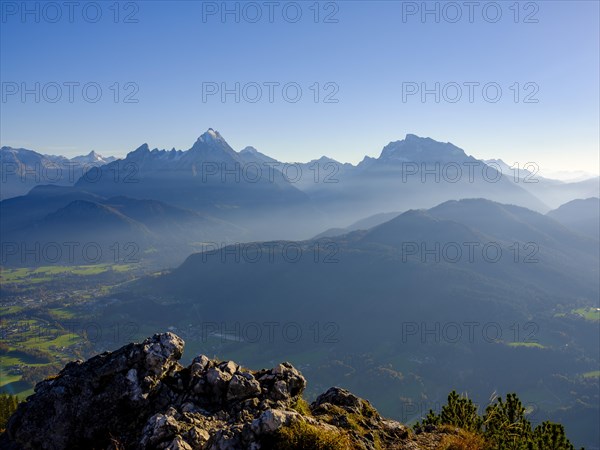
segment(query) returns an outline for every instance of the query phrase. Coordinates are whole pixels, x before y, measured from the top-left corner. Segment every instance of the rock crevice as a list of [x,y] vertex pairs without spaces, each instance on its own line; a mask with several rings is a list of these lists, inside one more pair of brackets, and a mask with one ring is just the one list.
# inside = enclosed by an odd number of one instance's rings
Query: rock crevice
[[173,333],[155,335],[138,344],[129,344],[116,351],[103,353],[88,360],[69,363],[56,377],[38,383],[34,394],[21,404],[9,421],[5,432],[0,439],[0,447],[10,449],[43,449],[54,450],[74,448],[99,449],[199,449],[208,450],[290,448],[303,448],[301,442],[320,439],[321,434],[335,440],[334,448],[374,449],[379,448],[413,449],[424,448],[403,424],[383,419],[369,403],[340,388],[331,388],[308,407],[299,408],[307,381],[290,363],[283,363],[269,370],[250,371],[231,361],[216,361],[203,355],[197,356],[187,368],[178,363],[184,348],[184,341]]

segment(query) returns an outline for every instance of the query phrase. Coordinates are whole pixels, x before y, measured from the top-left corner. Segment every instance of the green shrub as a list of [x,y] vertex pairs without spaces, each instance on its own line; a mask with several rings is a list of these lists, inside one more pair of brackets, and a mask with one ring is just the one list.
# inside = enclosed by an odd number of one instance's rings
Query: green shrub
[[525,417],[525,409],[515,393],[506,395],[506,401],[502,401],[502,397],[498,397],[495,402],[488,406],[483,419],[485,430],[484,434],[487,440],[492,443],[499,449],[513,449],[518,450],[524,448],[532,432],[531,424]]
[[536,427],[530,440],[530,444],[529,449],[540,450],[574,450],[574,446],[570,443],[565,434],[564,427],[560,424],[549,422],[543,422],[542,424]]
[[480,432],[482,421],[478,414],[477,406],[470,399],[465,396],[461,396],[454,391],[448,395],[447,404],[443,406],[440,414],[438,415],[431,409],[421,425],[418,421],[415,425],[415,430],[420,431],[425,425],[449,425],[457,427],[467,431],[476,432]]
[[17,408],[19,401],[17,396],[9,394],[3,393],[0,396],[0,432],[4,430],[10,416],[14,413]]
[[477,409],[471,400],[452,391],[449,395],[447,404],[443,406],[439,415],[430,410],[422,423],[417,422],[414,427],[417,433],[424,431],[426,426],[444,427],[449,426],[460,428],[462,432],[474,434],[467,442],[459,437],[450,437],[446,449],[457,449],[479,448],[481,444],[477,441],[476,436],[481,436],[484,440],[486,449],[491,450],[574,450],[574,447],[567,438],[562,425],[549,422],[545,422],[533,429],[525,414],[525,408],[515,393],[507,394],[505,401],[500,397],[496,398],[486,409],[485,414],[481,418],[477,413]]

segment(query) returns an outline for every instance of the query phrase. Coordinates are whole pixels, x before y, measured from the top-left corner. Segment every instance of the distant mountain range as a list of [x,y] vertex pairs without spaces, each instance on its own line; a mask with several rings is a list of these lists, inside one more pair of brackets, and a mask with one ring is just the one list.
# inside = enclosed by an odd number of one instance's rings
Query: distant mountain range
[[500,168],[503,174],[507,174],[508,178],[534,195],[546,204],[554,208],[575,198],[583,198],[591,196],[597,196],[600,189],[600,178],[596,177],[579,177],[579,179],[568,181],[563,181],[542,177],[537,172],[537,166],[531,163],[523,165],[535,171],[531,171],[524,168],[511,167],[502,160],[499,159],[495,160],[488,160],[484,162],[493,167]]
[[[69,159],[62,156],[43,155],[31,150],[5,147],[0,148],[0,158],[4,175],[2,181],[3,193],[1,199],[22,195],[34,186],[41,184],[77,185],[100,184],[99,190],[114,189],[125,189],[124,185],[156,179],[168,179],[171,174],[199,177],[204,185],[222,181],[226,184],[236,183],[238,178],[243,182],[259,183],[265,179],[281,187],[289,188],[289,184],[319,199],[336,186],[348,191],[360,190],[366,179],[375,174],[398,178],[402,184],[397,186],[407,193],[414,190],[412,184],[443,184],[445,189],[452,186],[461,186],[466,182],[471,185],[471,194],[482,187],[481,181],[502,187],[495,189],[487,185],[484,190],[491,196],[516,195],[511,201],[525,206],[550,209],[573,199],[598,195],[599,177],[591,177],[568,182],[541,177],[534,168],[535,164],[525,164],[519,168],[510,166],[500,159],[480,160],[468,155],[461,149],[449,143],[443,143],[409,134],[404,140],[392,142],[385,146],[378,158],[366,157],[357,165],[339,162],[326,156],[304,163],[285,163],[262,153],[250,145],[238,152],[234,151],[217,131],[209,128],[188,151],[151,149],[146,143],[128,154],[119,164],[115,157],[105,158],[93,151],[86,155]],[[103,177],[95,172],[82,180],[81,166],[98,167],[114,163],[104,171],[118,171],[121,176]],[[517,189],[505,187],[507,180],[540,198],[536,199]],[[62,178],[55,175],[56,164],[60,167],[74,167],[71,171],[63,170]],[[389,185],[391,180],[380,180],[380,185]],[[256,168],[262,169],[257,181]],[[107,187],[112,182],[121,188]]]
[[566,226],[585,235],[600,239],[600,198],[596,197],[585,199],[580,199],[571,201],[548,213],[547,215]]
[[43,155],[32,150],[22,148],[2,147],[0,151],[0,167],[2,173],[0,195],[1,200],[24,195],[36,186],[50,184],[62,186],[71,186],[90,168],[104,165],[116,160],[113,156],[106,158],[93,151],[86,155],[74,157],[70,159],[62,156],[48,155]]
[[[389,284],[406,283],[405,290],[423,277],[417,273],[442,270],[440,277],[460,289],[462,279],[470,278],[489,286],[483,290],[493,293],[492,284],[501,283],[504,289],[514,292],[504,298],[518,308],[524,306],[519,300],[525,294],[520,291],[523,283],[542,294],[536,301],[550,301],[563,295],[580,295],[592,300],[598,289],[598,241],[571,230],[549,217],[522,207],[500,204],[486,199],[467,199],[458,201],[449,201],[427,210],[410,210],[371,228],[351,232],[340,237],[326,238],[297,242],[297,246],[306,250],[314,248],[319,244],[335,243],[335,264],[320,264],[321,260],[310,258],[286,265],[284,255],[277,252],[274,262],[265,257],[249,269],[233,257],[227,258],[228,251],[235,256],[232,250],[222,249],[223,257],[217,253],[191,255],[182,266],[161,281],[169,292],[185,292],[186,296],[193,295],[188,289],[200,282],[200,277],[209,276],[217,286],[221,277],[230,277],[240,269],[239,277],[248,276],[259,281],[263,275],[276,283],[273,271],[284,271],[279,274],[286,283],[290,281],[283,273],[302,273],[307,270],[313,281],[322,277],[323,285],[339,286],[352,284],[351,280],[355,280],[363,287],[355,286],[362,293],[367,283],[374,291]],[[341,265],[350,270],[369,267],[370,275],[356,273],[356,279],[341,269]],[[269,244],[281,249],[287,241],[272,241],[261,248],[267,256]],[[231,302],[243,297],[224,292],[219,294]],[[331,276],[343,276],[346,281],[338,283],[332,281]],[[320,288],[316,285],[301,283],[309,291]],[[209,294],[206,288],[196,294],[203,298]],[[421,286],[422,290],[437,290],[438,286]],[[392,278],[385,278],[384,274],[390,274],[401,267]],[[487,244],[492,245],[494,249],[484,252]],[[342,296],[347,300],[352,294],[351,287],[347,295]],[[324,258],[328,253],[323,249],[319,257]],[[398,292],[388,286],[385,292]],[[241,283],[239,288],[247,289],[247,284]],[[362,262],[354,268],[353,261]],[[277,295],[278,289],[272,289],[273,295]],[[317,295],[314,300],[318,304]]]
[[[150,260],[159,261],[166,265],[174,264],[181,260],[182,255],[205,248],[207,242],[230,242],[243,239],[247,233],[244,229],[222,220],[194,211],[181,208],[155,200],[137,199],[121,196],[108,198],[72,188],[55,186],[38,186],[25,196],[9,199],[0,203],[3,218],[0,229],[2,233],[2,264],[26,266],[45,265],[49,263],[82,264],[93,262],[133,263]],[[77,248],[71,253],[67,250],[71,242]],[[82,249],[86,246],[92,247],[88,256]],[[45,251],[51,252],[52,256],[44,255]],[[102,253],[96,258],[97,249]],[[60,256],[56,257],[55,246]],[[32,249],[26,254],[26,248]]]
[[[405,139],[387,144],[378,158],[365,157],[358,165],[343,164],[325,156],[307,163],[282,163],[250,146],[236,152],[217,131],[210,129],[199,137],[188,151],[151,149],[145,143],[122,159],[104,158],[94,152],[71,159],[41,155],[30,150],[2,147],[2,220],[3,242],[61,242],[69,236],[88,241],[99,236],[138,243],[142,254],[151,255],[162,249],[175,257],[160,260],[178,263],[198,248],[197,242],[225,243],[239,240],[304,239],[323,233],[331,235],[366,227],[361,223],[344,229],[349,224],[371,216],[369,225],[380,223],[391,216],[379,216],[382,211],[404,211],[435,206],[446,201],[477,197],[520,206],[544,213],[571,200],[600,196],[599,178],[573,183],[540,178],[524,169],[516,173],[500,160],[482,162],[451,143],[443,143],[409,134]],[[182,233],[182,227],[193,231]]]
[[331,237],[343,235],[356,230],[365,230],[371,228],[387,221],[401,214],[400,212],[391,212],[387,213],[381,213],[373,215],[357,221],[346,227],[332,228],[320,233],[313,238],[316,239],[326,237]]
[[[571,201],[554,210],[548,212],[546,216],[550,217],[571,230],[596,239],[600,239],[600,198],[596,197],[585,199],[579,199]],[[332,228],[320,233],[314,237],[315,239],[327,237],[332,237],[344,235],[357,230],[366,230],[389,220],[401,214],[398,212],[391,212],[389,213],[382,213],[373,215],[358,221],[346,227]]]

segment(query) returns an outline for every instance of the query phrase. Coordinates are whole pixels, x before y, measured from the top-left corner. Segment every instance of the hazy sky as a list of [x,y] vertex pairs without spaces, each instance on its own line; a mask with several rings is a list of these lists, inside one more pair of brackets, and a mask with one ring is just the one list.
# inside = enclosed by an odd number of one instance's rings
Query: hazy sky
[[[94,150],[106,155],[123,155],[146,141],[150,147],[188,149],[199,135],[210,127],[217,129],[237,151],[248,144],[283,161],[304,161],[326,154],[341,161],[358,162],[366,155],[378,155],[385,144],[411,133],[453,143],[479,158],[503,158],[507,163],[537,161],[542,171],[581,170],[597,173],[599,164],[599,2],[591,1],[496,2],[430,2],[425,6],[435,12],[422,16],[423,2],[378,1],[304,2],[229,2],[227,8],[240,11],[222,16],[222,2],[120,2],[81,2],[71,7],[62,3],[29,2],[25,12],[21,2],[2,2],[0,74],[2,79],[1,144],[72,156]],[[224,87],[234,92],[224,97],[211,91]],[[422,99],[419,92],[423,87],[432,91]],[[239,102],[235,101],[235,85],[239,82]],[[24,87],[34,92],[22,97]],[[435,99],[438,82],[439,104]],[[458,86],[463,95],[457,100]],[[296,100],[298,87],[303,94]]]

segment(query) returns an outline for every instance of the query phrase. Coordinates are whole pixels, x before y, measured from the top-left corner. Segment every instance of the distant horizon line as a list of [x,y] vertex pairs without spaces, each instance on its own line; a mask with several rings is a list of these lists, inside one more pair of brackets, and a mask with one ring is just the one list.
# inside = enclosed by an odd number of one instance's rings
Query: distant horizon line
[[[151,148],[147,141],[133,149],[126,152],[125,154],[112,152],[106,153],[93,149],[86,152],[74,154],[73,156],[60,153],[45,153],[45,151],[55,152],[60,151],[53,146],[47,148],[47,150],[37,150],[21,146],[7,145],[0,143],[0,148],[8,147],[16,150],[20,149],[32,151],[44,156],[59,157],[70,159],[87,156],[93,152],[104,158],[114,158],[118,160],[125,159],[127,155],[145,145],[147,145],[150,151],[156,150],[169,152],[173,150],[184,152],[190,151],[192,147],[187,149],[165,148],[161,149],[157,147]],[[540,168],[538,173],[543,177],[565,182],[575,182],[589,180],[600,176],[600,171],[594,172],[582,169],[544,170]],[[329,158],[343,165],[349,164],[356,168],[366,157],[376,159],[380,158],[383,150],[383,147],[376,156],[364,155],[362,160],[355,163],[339,160],[324,154],[318,157],[314,157],[307,161],[283,161],[270,154],[264,152],[252,145],[246,145],[242,148],[237,150],[227,142],[217,129],[210,127],[198,137],[196,141],[209,132],[214,130],[237,154],[249,147],[253,148],[262,154],[277,160],[279,162],[286,164],[306,164],[324,158]],[[453,145],[461,149],[467,156],[471,156],[480,161],[484,162],[494,160],[500,161],[510,166],[503,158],[499,157],[485,159],[470,155],[461,147],[449,141],[438,141],[435,139],[418,135],[413,133],[406,133],[404,138],[388,142],[384,147],[392,143],[404,141],[409,136],[415,136],[421,139],[430,139],[438,143],[449,144]],[[74,147],[66,146],[61,149],[70,149],[77,151]]]

